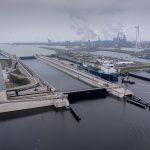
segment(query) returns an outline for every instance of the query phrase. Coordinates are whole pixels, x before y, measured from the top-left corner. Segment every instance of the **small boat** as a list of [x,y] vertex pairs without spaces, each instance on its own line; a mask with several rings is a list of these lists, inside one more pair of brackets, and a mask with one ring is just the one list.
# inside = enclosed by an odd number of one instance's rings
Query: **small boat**
[[122,79],[122,83],[136,84],[134,83],[136,82],[129,80],[129,77],[127,76],[123,78]]

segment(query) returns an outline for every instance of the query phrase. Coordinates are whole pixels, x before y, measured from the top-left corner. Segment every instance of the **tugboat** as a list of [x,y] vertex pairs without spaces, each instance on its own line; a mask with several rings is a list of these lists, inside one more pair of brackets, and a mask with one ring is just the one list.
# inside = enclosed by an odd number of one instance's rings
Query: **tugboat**
[[122,78],[122,83],[124,83],[135,84],[135,82],[134,81],[130,81],[129,79],[129,75],[127,73],[126,76]]

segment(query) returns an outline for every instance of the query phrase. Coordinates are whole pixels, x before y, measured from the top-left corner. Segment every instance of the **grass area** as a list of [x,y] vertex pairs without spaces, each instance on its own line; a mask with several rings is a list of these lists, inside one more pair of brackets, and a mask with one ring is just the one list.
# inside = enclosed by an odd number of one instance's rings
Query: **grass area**
[[8,83],[4,83],[6,84],[6,88],[8,89],[18,87],[19,85],[15,83],[9,82]]
[[0,60],[0,61],[2,68],[2,69],[9,68],[11,67],[12,61],[10,60]]

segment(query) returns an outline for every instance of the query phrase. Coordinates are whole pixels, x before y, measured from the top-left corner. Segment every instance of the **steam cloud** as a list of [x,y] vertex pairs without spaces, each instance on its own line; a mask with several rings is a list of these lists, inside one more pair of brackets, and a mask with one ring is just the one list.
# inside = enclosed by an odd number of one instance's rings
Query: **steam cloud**
[[77,35],[81,36],[81,39],[84,40],[92,40],[98,38],[98,36],[96,32],[92,29],[91,29],[84,19],[78,17],[74,17],[72,18],[73,22],[73,23],[70,27],[74,30],[75,30]]

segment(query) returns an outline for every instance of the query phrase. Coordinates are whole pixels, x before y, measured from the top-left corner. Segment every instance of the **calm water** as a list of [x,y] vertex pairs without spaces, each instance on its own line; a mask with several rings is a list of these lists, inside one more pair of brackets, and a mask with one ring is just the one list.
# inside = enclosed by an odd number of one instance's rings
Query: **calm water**
[[70,91],[86,89],[91,88],[91,87],[84,83],[79,81],[80,80],[75,79],[64,73],[44,63],[40,61],[35,59],[30,59],[32,60],[24,60],[23,62],[29,66],[29,67],[33,69],[32,70],[38,74],[44,79],[50,83],[52,85],[58,90],[61,91],[66,91],[64,92]]
[[150,78],[150,73],[142,71],[137,72],[133,73],[147,78]]
[[134,106],[109,97],[105,99],[100,99],[89,101],[79,102],[74,105],[75,109],[80,115],[82,119],[79,123],[73,118],[69,111],[59,112],[51,111],[44,113],[32,116],[21,118],[0,122],[0,149],[5,150],[45,150],[50,150],[48,149],[57,150],[84,150],[82,149],[91,150],[142,150],[149,150],[150,146],[150,141],[149,143],[150,135],[150,122],[149,115],[150,117],[150,112],[139,108]]
[[110,57],[115,58],[127,60],[131,61],[135,61],[147,63],[150,63],[150,60],[149,59],[145,59],[134,57],[128,54],[115,52],[105,51],[98,51],[94,52],[90,52],[93,54],[97,55]]
[[[0,49],[11,54],[14,54],[20,57],[21,56],[32,56],[32,55],[37,53],[39,54],[43,54],[48,55],[56,53],[54,51],[41,48],[40,49],[40,45],[14,45],[4,44],[0,44]],[[42,44],[41,47],[43,46]]]
[[128,48],[124,47],[122,48],[121,49],[121,50],[132,51],[139,52],[144,51],[144,49],[132,48]]
[[[62,111],[56,112],[50,109],[50,111],[44,113],[8,120],[4,121],[0,121],[0,150],[61,150],[113,150],[150,150],[150,110],[144,110],[131,104],[129,104],[121,100],[116,99],[112,97],[108,97],[104,99],[99,99],[83,101],[78,102],[73,105],[77,113],[81,116],[82,120],[78,123],[72,116],[69,111]],[[66,79],[66,75],[55,69],[43,64],[39,63],[34,60],[27,60],[26,63],[30,66],[48,81],[52,83],[51,76],[57,82],[54,82],[56,87],[61,87],[60,89],[64,87],[68,89],[68,87],[75,88],[82,88],[86,85],[76,85],[76,81],[70,82],[74,78]],[[131,88],[141,97],[145,97],[145,89],[149,89],[143,85],[149,86],[149,82],[147,82],[137,79],[132,78],[137,81],[135,85],[129,85],[128,89]],[[148,92],[145,98],[149,98],[150,94]],[[61,86],[59,78],[61,78],[61,82],[63,82],[63,86]]]

